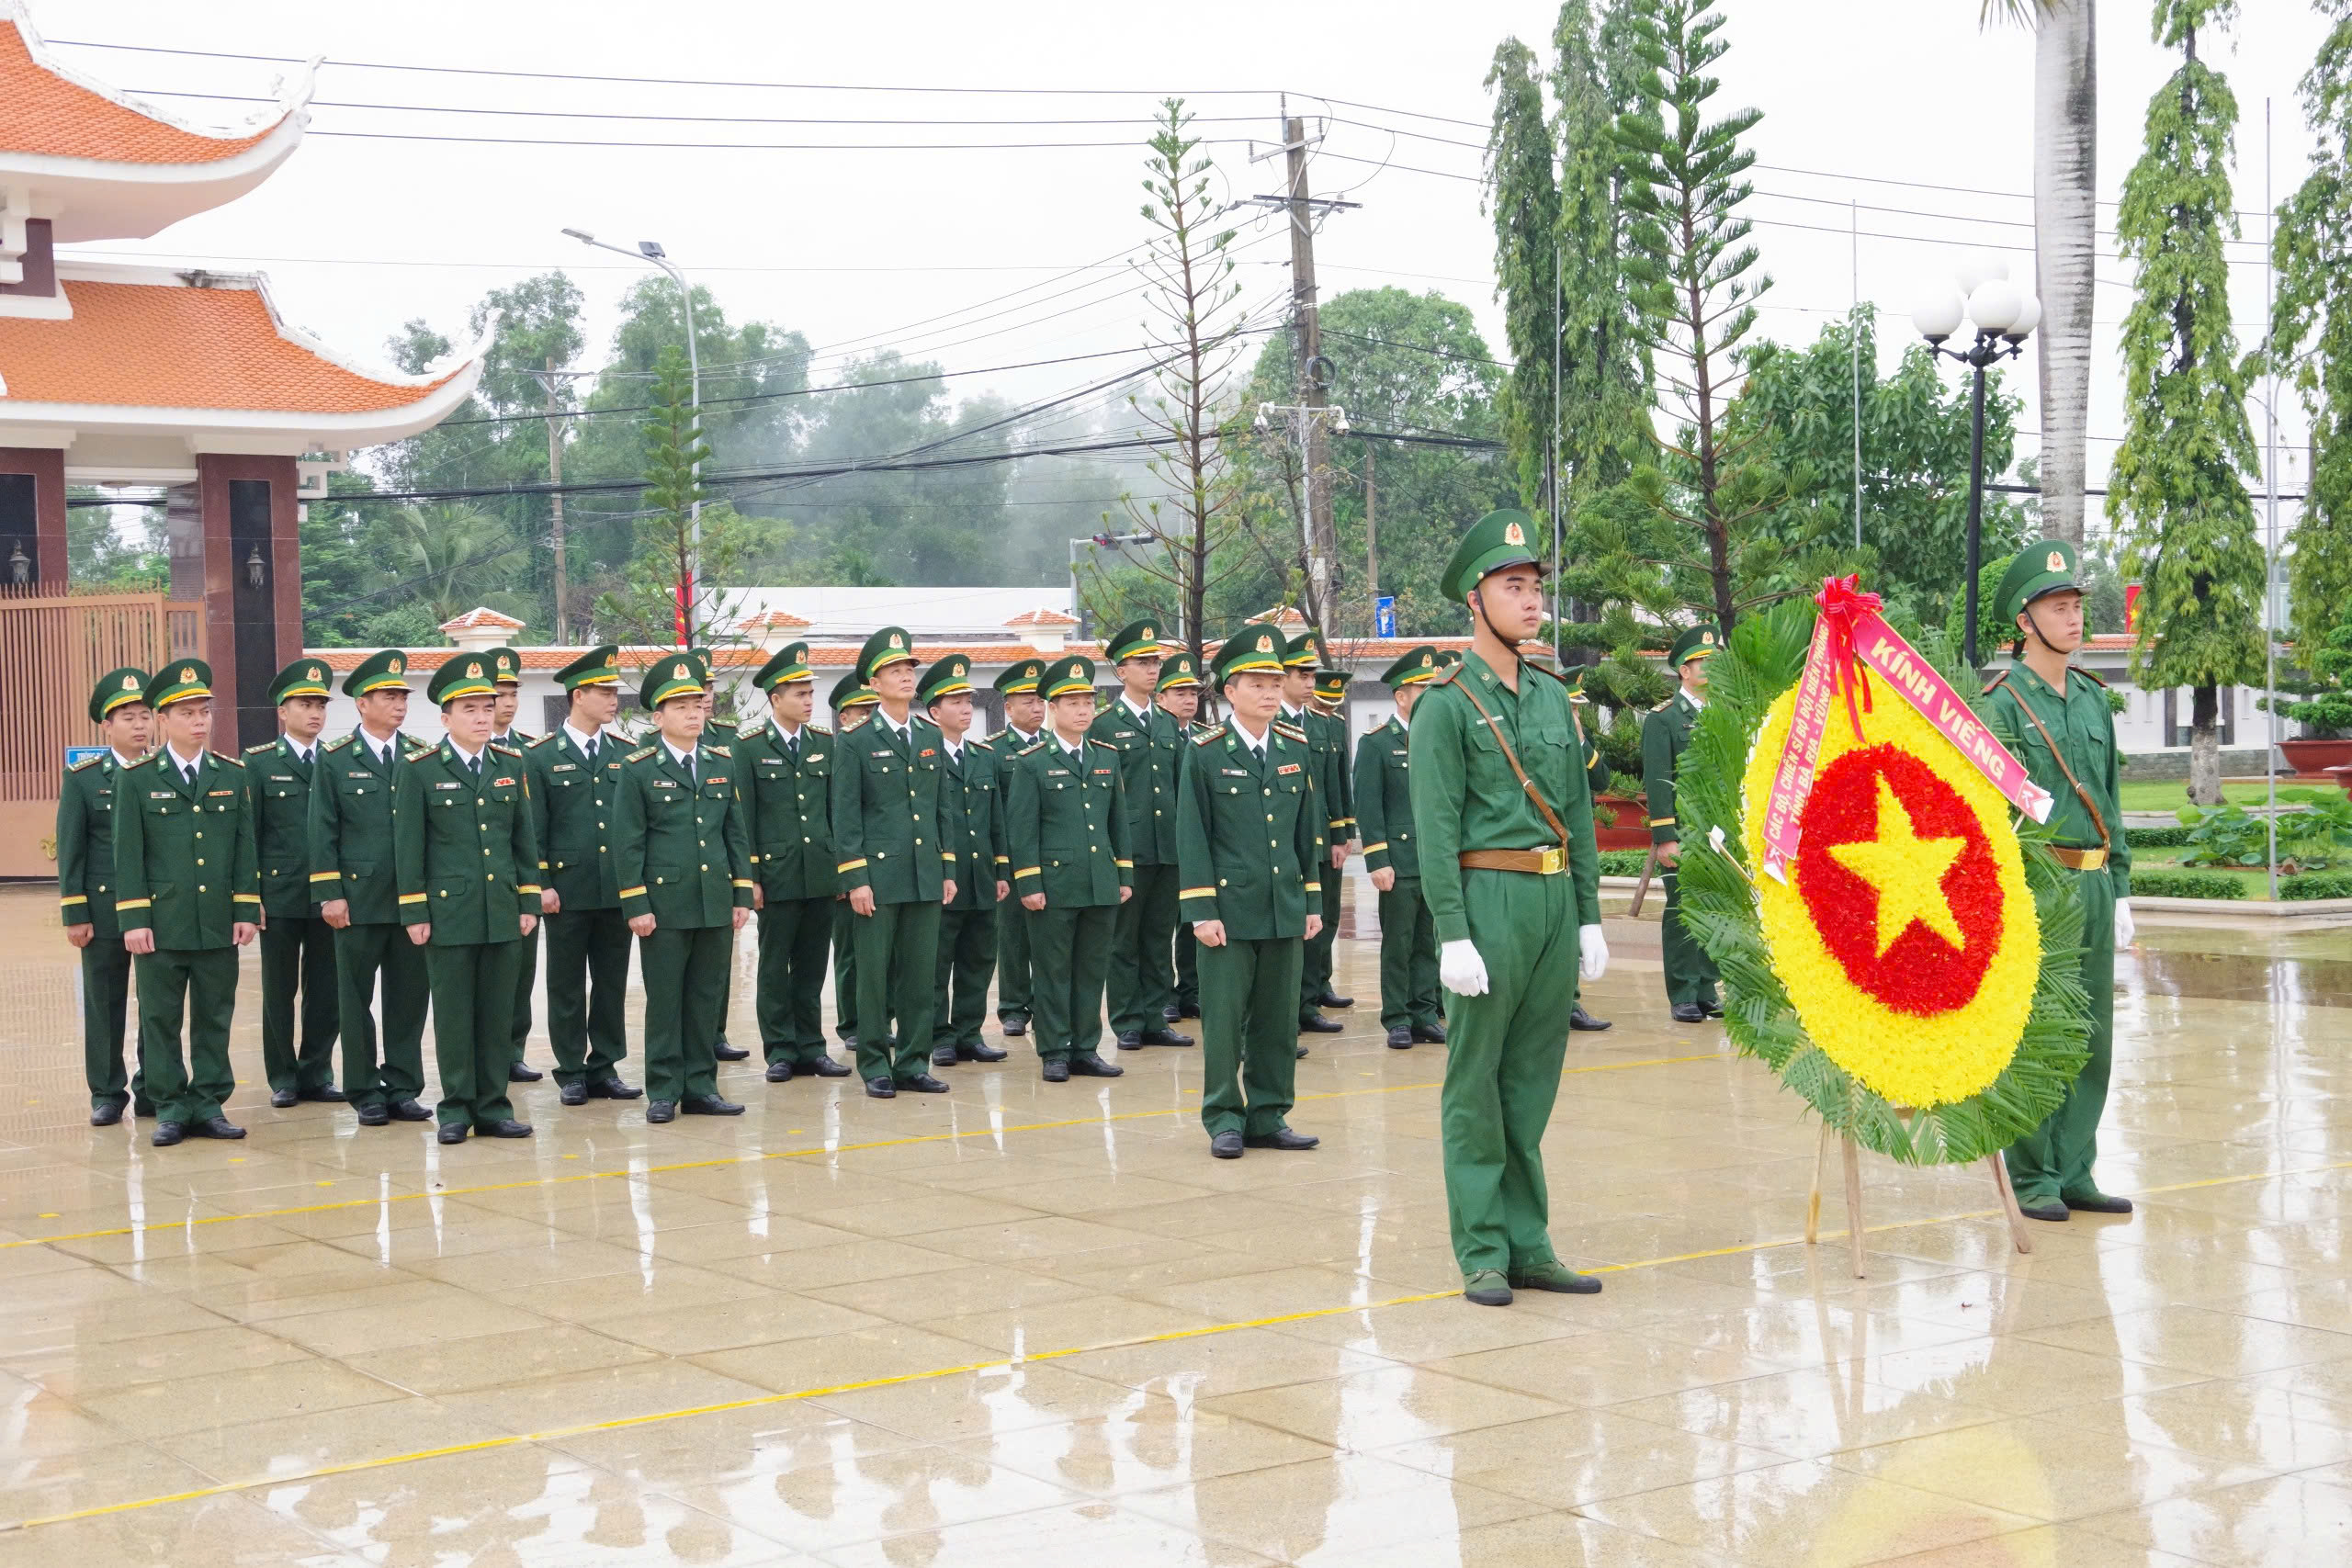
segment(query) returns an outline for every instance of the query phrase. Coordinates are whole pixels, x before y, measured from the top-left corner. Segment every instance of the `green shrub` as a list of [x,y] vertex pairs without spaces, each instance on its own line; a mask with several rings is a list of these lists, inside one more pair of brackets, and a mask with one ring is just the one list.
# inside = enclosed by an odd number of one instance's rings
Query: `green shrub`
[[1599,852],[1600,874],[1606,876],[1640,876],[1647,858],[1647,852],[1633,850],[1611,850]]
[[2352,874],[2332,872],[2328,873],[2307,873],[2281,878],[2279,885],[2280,897],[2285,900],[2312,900],[2352,897]]
[[2127,844],[2134,850],[2181,847],[2188,842],[2188,828],[2185,826],[2168,827],[2126,827],[2125,833]]
[[2233,877],[2177,872],[2150,870],[2134,872],[2130,879],[2134,897],[2201,898],[2225,900],[2242,899],[2246,897],[2245,884]]
[[[2352,800],[2338,790],[2295,787],[2278,791],[2280,805],[2303,807],[2302,810],[2279,812],[2274,820],[2278,861],[2282,870],[2321,871],[2352,855]],[[2208,808],[2184,807],[2176,814],[2187,830],[2185,865],[2259,867],[2267,863],[2273,829],[2266,819],[2233,803]]]

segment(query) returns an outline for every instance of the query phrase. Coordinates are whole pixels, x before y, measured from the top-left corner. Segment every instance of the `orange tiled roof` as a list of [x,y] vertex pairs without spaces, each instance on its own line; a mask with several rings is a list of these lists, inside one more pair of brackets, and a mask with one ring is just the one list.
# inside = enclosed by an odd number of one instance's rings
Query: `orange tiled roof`
[[235,138],[209,137],[155,118],[51,73],[34,60],[17,21],[0,18],[0,151],[127,164],[184,165],[219,162],[246,151],[273,133],[284,118],[252,134]]
[[521,628],[527,623],[484,606],[480,606],[442,624],[439,628],[447,634],[478,627]]
[[1051,608],[1041,607],[1015,615],[1002,624],[1009,627],[1074,626],[1081,624],[1080,618]]
[[812,621],[781,609],[773,609],[750,615],[738,624],[745,630],[764,629],[798,629],[815,625]]
[[461,370],[424,387],[379,381],[340,366],[281,334],[262,292],[248,287],[201,287],[68,280],[61,285],[74,311],[70,321],[0,316],[0,409],[11,402],[54,402],[131,407],[244,410],[324,414],[377,412],[413,404]]

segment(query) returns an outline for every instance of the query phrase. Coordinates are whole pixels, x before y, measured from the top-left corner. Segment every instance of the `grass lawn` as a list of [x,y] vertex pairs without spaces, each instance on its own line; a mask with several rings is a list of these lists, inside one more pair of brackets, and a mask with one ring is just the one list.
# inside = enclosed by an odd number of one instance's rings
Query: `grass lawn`
[[[2127,770],[2120,786],[2121,806],[2126,812],[2174,812],[2188,803],[2186,780],[2132,780]],[[2226,801],[2248,807],[2262,806],[2267,799],[2267,783],[2260,779],[2224,781],[2223,791]],[[2282,775],[2278,784],[2282,792],[2291,787],[2335,788],[2332,784],[2297,785]]]
[[[2184,851],[2176,849],[2135,849],[2132,853],[2132,866],[2135,872],[2143,870],[2189,873],[2197,875],[2236,880],[2245,885],[2245,897],[2258,900],[2269,897],[2267,872],[2261,868],[2246,869],[2184,866],[2179,863]],[[2217,901],[2217,908],[2227,908],[2228,901]]]

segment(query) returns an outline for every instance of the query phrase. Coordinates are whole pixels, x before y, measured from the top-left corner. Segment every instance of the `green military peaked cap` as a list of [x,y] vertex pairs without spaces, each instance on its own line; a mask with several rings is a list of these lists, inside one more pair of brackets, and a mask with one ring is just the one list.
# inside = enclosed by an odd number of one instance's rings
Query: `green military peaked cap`
[[395,688],[407,689],[406,678],[408,660],[403,651],[397,649],[385,649],[362,660],[342,684],[345,694],[356,698],[375,691]]
[[1336,703],[1344,699],[1350,683],[1350,675],[1347,671],[1337,669],[1317,670],[1314,684],[1314,692],[1317,697],[1328,703]]
[[450,656],[428,679],[427,698],[442,707],[462,697],[496,694],[495,664],[488,651],[462,652]]
[[1253,672],[1282,675],[1288,645],[1280,632],[1265,626],[1246,630],[1227,640],[1218,649],[1212,662],[1212,673],[1220,690],[1233,675]]
[[1329,666],[1330,661],[1320,633],[1311,628],[1286,641],[1283,660],[1289,669],[1313,669]]
[[967,656],[959,653],[948,655],[934,662],[921,677],[918,684],[917,700],[927,706],[945,696],[970,693],[973,689],[969,679],[970,660]]
[[861,648],[856,668],[860,680],[870,682],[876,671],[897,662],[917,660],[910,634],[902,627],[886,626],[874,632]]
[[327,698],[330,694],[327,667],[322,660],[305,658],[289,664],[276,676],[268,690],[268,700],[274,706],[299,697]]
[[1038,691],[1046,662],[1035,657],[1016,661],[1002,671],[993,682],[994,690],[1004,695],[1033,694]]
[[879,699],[871,690],[865,687],[859,676],[854,672],[839,680],[830,693],[829,705],[837,715],[855,706],[877,704]]
[[1177,651],[1165,657],[1156,685],[1157,692],[1198,687],[1201,683],[1195,659],[1189,651]]
[[1668,660],[1669,669],[1678,670],[1691,660],[1708,657],[1718,651],[1721,641],[1717,629],[1711,625],[1685,628],[1676,638],[1671,646]]
[[556,680],[568,692],[588,686],[619,684],[618,650],[617,645],[601,645],[592,649],[556,672]]
[[815,671],[808,660],[808,646],[804,640],[788,644],[767,660],[754,676],[754,684],[763,691],[771,691],[776,686],[796,682],[815,680]]
[[2017,615],[2037,599],[2052,592],[2081,589],[2076,577],[2078,558],[2075,546],[2063,539],[2041,539],[2028,544],[2019,550],[2002,577],[1995,599],[1992,616],[2005,627],[2013,626]]
[[699,660],[690,651],[663,654],[642,674],[640,689],[640,704],[649,712],[659,707],[662,702],[678,696],[705,694],[707,689],[707,672]]
[[1408,650],[1384,671],[1381,681],[1393,689],[1421,683],[1435,679],[1444,667],[1438,650],[1427,644]]
[[502,646],[486,650],[492,664],[494,683],[520,685],[521,682],[521,657],[518,651],[511,647]]
[[1157,621],[1148,618],[1130,623],[1114,633],[1104,644],[1104,657],[1114,664],[1132,658],[1159,656],[1163,652]]
[[119,667],[100,677],[95,686],[88,705],[89,716],[94,723],[103,721],[112,711],[126,705],[146,702],[145,689],[149,680],[149,672],[136,667]]
[[1440,587],[1445,598],[1460,604],[1487,575],[1510,566],[1542,563],[1535,521],[1524,511],[1498,509],[1475,523],[1457,546],[1444,571]]
[[1071,656],[1047,665],[1041,677],[1040,694],[1050,700],[1061,696],[1094,693],[1095,667],[1092,661],[1081,656]]
[[199,659],[175,660],[151,675],[145,689],[144,699],[151,707],[159,710],[171,703],[211,696],[211,672],[208,664]]

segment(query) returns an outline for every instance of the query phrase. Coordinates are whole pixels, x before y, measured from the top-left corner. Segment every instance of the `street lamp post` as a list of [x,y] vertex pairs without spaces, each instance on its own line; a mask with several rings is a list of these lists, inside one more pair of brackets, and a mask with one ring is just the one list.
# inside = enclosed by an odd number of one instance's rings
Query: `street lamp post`
[[[1973,370],[1971,459],[1966,528],[1963,658],[1972,671],[1979,667],[1977,640],[1984,471],[1984,397],[1987,368],[2000,360],[2018,355],[2041,317],[2039,299],[2007,281],[2007,263],[1979,253],[1963,258],[1951,284],[1933,284],[1911,316],[1915,326],[1935,354],[1969,366]],[[1972,345],[1962,350],[1943,345],[1962,325],[1963,316],[1973,330]]]
[[1080,632],[1081,638],[1091,637],[1091,620],[1077,589],[1080,550],[1125,547],[1153,542],[1155,536],[1147,532],[1118,535],[1104,532],[1084,536],[1072,537],[1069,540],[1069,568],[1072,585],[1072,603],[1078,611],[1080,622]]
[[[667,258],[665,249],[657,242],[640,240],[633,251],[601,240],[583,231],[567,228],[560,232],[585,244],[650,263],[666,274],[679,288],[684,310],[690,370],[690,399],[697,437],[700,434],[700,409],[697,337],[690,287],[680,269]],[[701,543],[700,455],[692,463],[695,494],[690,507],[690,563],[687,581],[680,585],[680,609],[683,630],[681,647],[693,647],[695,633],[694,605],[699,576]]]

